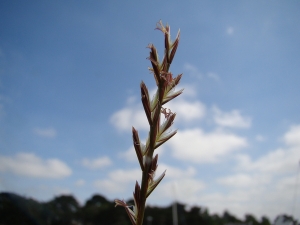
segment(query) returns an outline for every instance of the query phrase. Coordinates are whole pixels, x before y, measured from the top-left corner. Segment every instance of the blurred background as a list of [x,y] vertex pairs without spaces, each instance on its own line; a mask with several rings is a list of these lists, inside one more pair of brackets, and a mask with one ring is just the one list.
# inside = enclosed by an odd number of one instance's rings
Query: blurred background
[[165,206],[176,200],[191,206],[205,206],[213,213],[223,213],[225,209],[241,219],[247,212],[259,217],[265,215],[273,219],[280,213],[286,213],[300,219],[299,163],[300,157],[300,75],[300,26],[299,1],[185,1],[180,2],[164,1],[0,1],[0,192],[11,192],[45,202],[61,194],[72,194],[82,204],[96,192],[110,199],[131,199],[135,181],[141,178],[140,168],[132,146],[131,125],[138,129],[142,140],[146,138],[148,127],[140,99],[139,83],[144,80],[152,94],[155,90],[154,78],[147,68],[151,63],[146,59],[149,53],[148,44],[152,43],[157,47],[159,55],[163,56],[164,41],[162,33],[154,29],[159,20],[170,24],[173,41],[180,28],[180,43],[170,71],[175,75],[184,73],[179,88],[185,89],[183,94],[166,106],[178,114],[172,129],[178,129],[178,134],[156,151],[159,155],[159,173],[167,170],[165,178],[149,198],[149,205]]

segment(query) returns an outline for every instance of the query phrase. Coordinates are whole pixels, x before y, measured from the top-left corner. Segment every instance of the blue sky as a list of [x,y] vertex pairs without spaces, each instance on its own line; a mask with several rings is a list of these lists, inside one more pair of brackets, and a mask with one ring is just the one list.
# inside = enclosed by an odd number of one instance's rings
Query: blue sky
[[146,58],[150,51],[145,47],[151,42],[157,47],[159,54],[163,56],[163,34],[153,29],[160,19],[171,26],[171,33],[174,39],[180,27],[181,39],[171,70],[175,75],[184,73],[180,86],[185,89],[183,94],[170,103],[168,107],[177,114],[174,127],[179,133],[157,151],[159,155],[159,171],[167,170],[166,177],[149,198],[149,204],[165,206],[176,199],[189,205],[207,206],[211,212],[221,213],[226,209],[242,219],[245,213],[250,213],[259,218],[264,214],[272,219],[279,213],[289,213],[300,219],[300,184],[296,185],[300,155],[300,105],[297,100],[300,95],[300,26],[299,1],[193,1],[183,2],[153,1],[149,2],[127,1],[30,1],[0,1],[0,191],[11,191],[29,197],[45,201],[61,194],[73,194],[82,203],[97,192],[112,200],[116,198],[127,199],[131,197],[135,182],[141,175],[131,140],[131,126],[136,127],[144,140],[148,129],[140,100],[139,85],[142,79],[151,91],[155,90],[154,78],[147,69],[150,63]]

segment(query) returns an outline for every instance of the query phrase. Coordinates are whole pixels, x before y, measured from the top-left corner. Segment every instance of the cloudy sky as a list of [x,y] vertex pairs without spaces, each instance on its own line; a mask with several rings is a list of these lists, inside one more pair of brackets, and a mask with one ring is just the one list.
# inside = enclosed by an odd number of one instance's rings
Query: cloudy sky
[[112,200],[116,198],[125,199],[132,197],[135,181],[142,177],[131,141],[131,126],[136,127],[144,140],[148,129],[147,122],[140,100],[139,85],[142,79],[151,91],[155,90],[154,78],[147,69],[150,63],[146,58],[150,51],[145,47],[150,43],[155,44],[160,54],[163,55],[163,34],[155,29],[156,22],[160,20],[171,25],[171,33],[174,39],[180,27],[181,39],[171,70],[175,75],[184,73],[180,87],[185,89],[183,94],[167,105],[177,115],[173,129],[178,129],[177,135],[159,149],[159,172],[167,170],[165,178],[148,200],[151,205],[167,206],[175,199],[189,205],[207,206],[211,213],[222,213],[225,209],[242,219],[245,213],[251,213],[259,219],[263,214],[273,219],[279,213],[293,214],[300,220],[300,186],[299,182],[300,138],[300,41],[300,1],[187,1],[179,3],[163,1],[113,1],[27,1],[0,1],[0,191],[8,191],[45,201],[61,194],[73,194],[82,203],[97,192]]

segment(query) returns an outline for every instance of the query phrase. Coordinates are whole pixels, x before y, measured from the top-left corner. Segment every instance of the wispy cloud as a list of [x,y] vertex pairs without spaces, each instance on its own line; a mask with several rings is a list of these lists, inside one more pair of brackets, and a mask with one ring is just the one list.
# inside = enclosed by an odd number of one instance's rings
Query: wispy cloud
[[[287,205],[293,198],[284,194],[293,192],[293,180],[292,171],[296,169],[296,164],[299,159],[300,145],[300,125],[294,125],[280,138],[285,145],[255,159],[251,158],[248,154],[242,153],[250,144],[248,138],[239,134],[240,129],[250,129],[252,124],[251,117],[243,114],[241,110],[235,109],[224,111],[216,105],[209,108],[203,103],[196,99],[197,95],[195,88],[188,97],[183,96],[165,106],[178,114],[175,122],[181,126],[178,132],[160,151],[161,160],[158,167],[157,176],[167,169],[166,176],[157,189],[155,195],[149,200],[149,204],[164,204],[175,199],[182,201],[190,205],[199,204],[207,206],[214,212],[221,213],[226,209],[236,213],[238,217],[243,217],[245,212],[253,213],[261,216],[267,213],[271,216],[281,213],[283,208],[287,211],[288,207],[280,207],[281,202]],[[134,182],[140,178],[140,171],[136,169],[125,170],[114,170],[104,179],[95,181],[95,186],[112,197],[112,193],[126,193],[132,189]],[[230,160],[233,165],[224,171],[224,176],[216,177],[214,173],[211,179],[202,178],[198,176],[199,169],[206,164],[226,163]],[[135,101],[129,101],[128,106],[119,111],[125,110],[127,114],[119,115],[129,132],[132,125],[140,121],[137,112],[144,116],[143,110],[126,111],[130,108],[137,108]],[[136,161],[135,149],[131,146],[125,152],[119,154],[128,161]],[[180,166],[163,163],[168,151],[168,156],[180,162]],[[208,122],[210,131],[196,123],[191,128],[190,121],[200,121],[202,125]],[[264,141],[265,137],[257,134],[256,141]],[[148,123],[142,124],[143,130],[148,130]],[[144,117],[141,121],[147,121]],[[186,162],[188,166],[183,168]]]
[[137,128],[141,130],[147,130],[149,125],[148,123],[144,112],[142,108],[133,107],[135,108],[128,106],[114,113],[110,119],[110,121],[114,126],[116,128],[120,131],[125,131],[130,132],[133,125],[135,126],[138,125]]
[[246,155],[241,155],[237,156],[238,165],[237,170],[250,171],[255,171],[261,173],[283,174],[294,172],[296,168],[300,159],[300,140],[299,142],[300,136],[300,125],[295,125],[290,127],[290,128],[282,137],[286,146],[282,147],[276,149],[271,151],[255,160],[252,160],[250,156]]
[[[273,218],[280,213],[290,210],[288,206],[292,199],[292,195],[285,194],[294,192],[295,178],[293,174],[296,170],[299,158],[300,146],[300,125],[293,125],[281,138],[284,144],[284,147],[276,149],[254,160],[248,154],[240,154],[239,150],[243,149],[248,146],[248,139],[234,133],[219,129],[209,132],[207,132],[199,128],[191,129],[181,129],[166,145],[166,149],[163,150],[165,157],[165,150],[170,152],[169,154],[182,162],[193,163],[194,167],[188,167],[183,170],[182,166],[167,165],[163,161],[159,164],[157,175],[167,169],[167,175],[157,189],[155,194],[149,201],[149,203],[162,204],[173,201],[175,199],[182,201],[190,205],[199,204],[209,207],[211,212],[222,213],[226,208],[241,218],[243,218],[245,212],[252,213],[257,216],[262,216],[266,213]],[[97,182],[98,188],[107,190],[107,193],[118,193],[126,191],[130,191],[133,187],[132,183],[140,177],[140,170],[130,169],[132,170],[114,171],[109,174],[108,178]],[[215,178],[211,181],[205,179],[203,180],[197,176],[199,169],[199,164],[220,162],[231,158],[236,158],[236,164],[232,163],[231,172],[227,175]],[[246,127],[250,126],[250,118],[241,115],[239,111],[223,112],[219,109],[219,116],[226,121],[222,116],[226,115],[230,118],[239,118],[232,121],[228,127]],[[127,150],[128,158],[131,157],[135,160],[135,154],[133,148]],[[118,181],[117,177],[122,177]],[[121,184],[123,188],[118,188]]]
[[240,150],[247,146],[247,142],[246,138],[241,137],[232,133],[225,132],[221,130],[216,130],[209,133],[205,133],[202,129],[197,128],[191,129],[179,130],[177,134],[171,139],[173,140],[167,143],[171,150],[175,158],[186,161],[198,163],[212,163],[216,162],[220,160],[225,156],[229,155],[234,151]]
[[246,211],[250,211],[256,215],[262,216],[266,209],[268,209],[268,215],[274,218],[277,215],[284,212],[290,212],[290,204],[294,201],[293,196],[296,187],[295,186],[296,172],[299,165],[300,139],[299,125],[294,125],[282,136],[285,146],[272,150],[265,154],[254,160],[249,156],[245,154],[236,156],[237,162],[236,173],[232,174],[216,179],[216,183],[221,184],[223,188],[227,188],[226,194],[222,193],[217,194],[213,200],[211,196],[205,196],[208,205],[217,204],[224,204],[221,202],[228,201],[231,203],[229,207],[230,211],[234,211],[240,215],[243,215]]
[[176,122],[186,122],[195,121],[204,117],[206,113],[206,108],[204,104],[199,101],[190,101],[183,98],[179,99],[177,99],[173,101],[166,104],[165,107],[172,109],[173,112],[176,112]]
[[[174,201],[175,200],[189,204],[195,204],[199,205],[200,201],[202,204],[202,201],[197,197],[202,195],[200,194],[206,189],[206,185],[205,182],[201,181],[200,179],[196,179],[191,177],[181,177],[180,179],[168,180],[163,180],[161,184],[156,188],[155,193],[155,195],[151,196],[151,199],[149,199],[149,203],[166,205],[166,200],[170,203]],[[198,202],[195,201],[197,198]]]
[[300,147],[300,125],[295,125],[291,126],[289,130],[283,137],[284,142],[288,145],[291,146],[295,146]]
[[[146,118],[144,110],[143,110],[140,102],[134,105],[130,104],[124,108],[116,112],[111,116],[110,121],[114,126],[117,130],[130,132],[132,126],[136,127],[137,129],[146,131],[150,128]],[[180,123],[180,122],[184,123],[201,119],[205,116],[206,112],[206,108],[204,104],[199,101],[192,100],[187,100],[185,98],[181,99],[175,99],[175,101],[167,103],[164,107],[172,109],[172,112],[176,112],[176,121]]]
[[[158,171],[156,172],[156,176],[161,175],[163,171],[167,170],[167,175],[159,186],[156,190],[156,194],[151,197],[150,204],[154,199],[156,203],[162,203],[162,198],[164,202],[165,201],[172,200],[175,192],[182,198],[183,196],[187,197],[188,196],[192,197],[205,187],[204,182],[200,181],[195,178],[196,172],[195,168],[191,167],[184,169],[177,167],[172,166],[163,163],[159,163],[158,167]],[[141,178],[141,172],[139,168],[134,169],[122,169],[114,170],[108,174],[107,178],[95,181],[93,186],[105,193],[109,196],[115,196],[116,192],[118,194],[122,193],[126,195],[130,192],[134,186],[134,183]],[[179,182],[183,185],[178,185],[175,187],[174,186],[176,182]],[[178,190],[173,190],[176,188]]]
[[94,170],[104,168],[102,167],[106,167],[112,164],[111,160],[109,159],[111,158],[104,156],[106,157],[101,157],[93,159],[90,159],[84,158],[81,163],[84,167]]
[[194,78],[201,79],[206,79],[208,78],[213,80],[217,82],[220,82],[221,80],[218,74],[214,72],[210,72],[204,73],[199,71],[199,70],[196,66],[189,63],[185,63],[184,66],[184,70],[186,70],[189,75]]
[[232,26],[230,26],[226,28],[226,34],[229,35],[233,35],[235,30]]
[[214,114],[214,120],[216,124],[221,126],[235,128],[249,128],[251,125],[251,119],[250,117],[242,116],[239,110],[233,110],[229,112],[225,112],[221,111],[218,107],[214,106],[212,109]]
[[163,179],[167,180],[180,179],[183,177],[194,177],[196,174],[196,169],[193,167],[189,166],[189,167],[185,169],[178,167],[173,166],[163,163],[159,163],[158,169],[157,170],[157,174],[158,176],[164,172],[166,170],[168,175]]
[[264,136],[260,135],[256,135],[255,138],[256,141],[262,142],[266,140],[266,138]]
[[207,77],[212,79],[217,82],[220,82],[221,79],[220,78],[217,74],[212,72],[208,72],[207,75]]
[[248,189],[258,187],[260,186],[269,184],[271,180],[271,177],[264,174],[257,174],[253,175],[248,173],[238,173],[236,174],[227,176],[220,178],[217,179],[217,182],[223,185],[227,186],[231,188],[244,188]]
[[75,184],[77,187],[81,187],[85,185],[86,183],[87,182],[83,179],[80,179],[76,181]]
[[203,78],[203,74],[199,72],[198,68],[195,66],[189,63],[185,63],[184,66],[184,68],[191,76],[196,78],[199,79]]
[[38,128],[34,128],[33,132],[38,136],[46,138],[55,138],[57,136],[57,132],[56,129],[52,128],[53,127],[47,128],[40,128],[36,127]]
[[58,159],[50,159],[44,160],[31,153],[19,153],[14,156],[0,156],[0,172],[10,172],[22,176],[41,178],[63,178],[68,176],[72,174],[72,171],[65,163]]
[[100,179],[95,181],[94,184],[95,187],[108,194],[112,194],[119,193],[126,191],[128,187],[132,187],[129,185],[133,186],[135,181],[140,177],[141,177],[141,173],[139,168],[135,168],[137,169],[126,169],[128,170],[120,169],[114,170],[108,174],[108,177],[104,179]]
[[136,162],[137,159],[136,156],[135,150],[133,146],[131,146],[128,150],[120,152],[119,155],[120,157],[124,159],[128,162]]

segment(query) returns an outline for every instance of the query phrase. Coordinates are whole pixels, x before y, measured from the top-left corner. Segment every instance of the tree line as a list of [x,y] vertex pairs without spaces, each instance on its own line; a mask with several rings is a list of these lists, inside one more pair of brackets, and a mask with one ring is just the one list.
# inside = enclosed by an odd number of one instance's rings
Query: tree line
[[[58,196],[47,202],[39,202],[33,199],[23,197],[12,193],[4,192],[0,194],[0,225],[10,225],[14,224],[23,225],[108,225],[131,225],[131,224],[124,209],[120,207],[115,207],[115,204],[104,197],[100,195],[95,195],[88,199],[82,207],[72,195],[64,195]],[[184,204],[176,203],[178,220],[178,225],[255,225],[271,225],[270,220],[264,216],[258,221],[253,215],[247,214],[243,220],[238,219],[233,215],[226,211],[222,215],[214,214],[210,214],[207,208],[195,206],[187,210]],[[147,206],[145,214],[144,225],[173,225],[172,205],[165,207],[157,207]],[[297,224],[297,221],[290,216],[286,215],[280,215],[281,220]],[[133,204],[132,199],[127,202]]]

